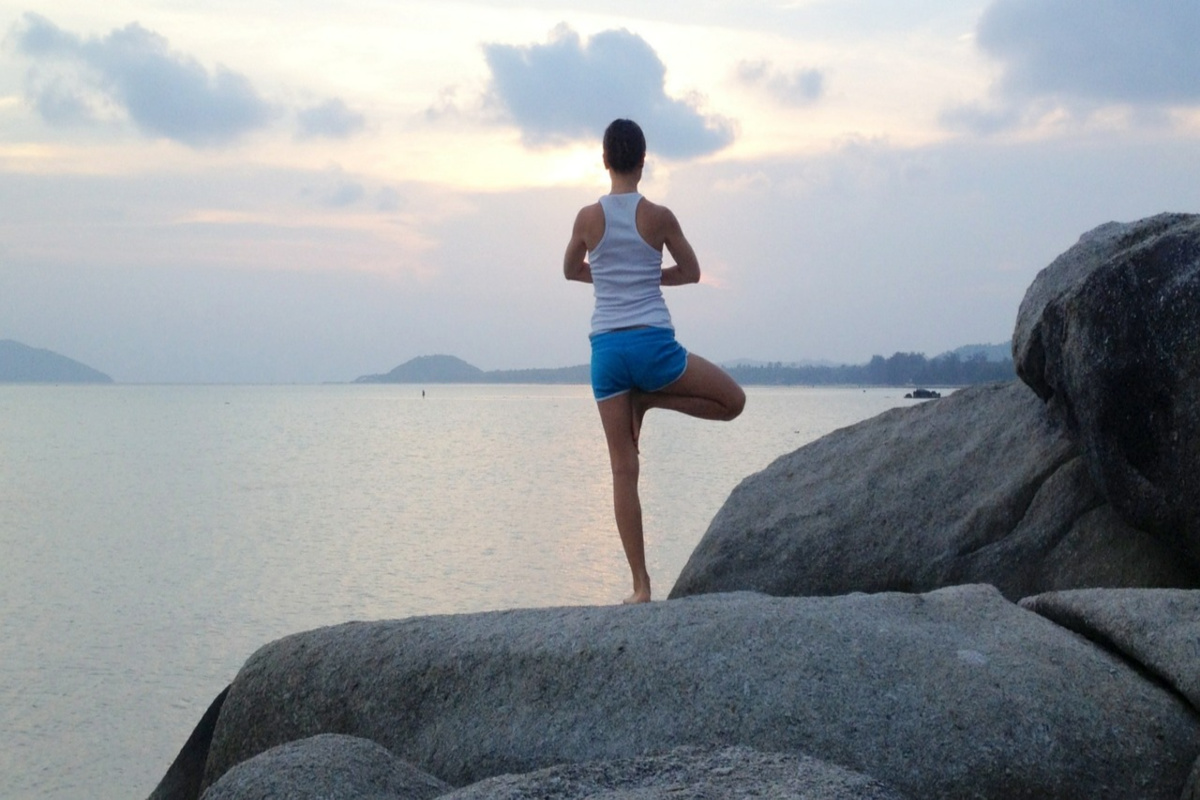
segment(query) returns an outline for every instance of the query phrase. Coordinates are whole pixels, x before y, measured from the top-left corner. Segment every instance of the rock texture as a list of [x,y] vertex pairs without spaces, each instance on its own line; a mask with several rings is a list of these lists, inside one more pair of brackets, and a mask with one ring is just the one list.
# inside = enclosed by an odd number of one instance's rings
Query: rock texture
[[1200,760],[1198,760],[1195,765],[1189,777],[1180,800],[1200,800]]
[[864,773],[917,798],[1177,798],[1200,747],[1200,724],[1184,702],[1112,655],[1041,617],[1007,602],[990,586],[950,588],[925,595],[885,594],[821,598],[773,598],[743,592],[634,607],[543,609],[344,625],[291,636],[264,647],[249,660],[230,687],[211,742],[205,784],[213,783],[238,764],[277,745],[328,731],[372,739],[408,763],[458,786],[506,773],[522,773],[563,763],[634,758],[678,746],[746,746],[769,752],[803,753]]
[[766,753],[743,747],[717,749],[679,748],[665,754],[606,762],[562,765],[519,776],[508,775],[488,779],[445,795],[442,800],[669,800],[743,797],[775,800],[902,800],[902,796],[870,778],[800,754]]
[[1128,589],[1124,590],[1084,590],[1054,593],[1023,599],[1020,605],[1113,650],[1140,667],[1188,700],[1196,711],[1200,711],[1200,591]]
[[194,800],[198,797],[209,748],[219,714],[228,693],[228,686],[212,702],[164,776],[147,800]]
[[1065,429],[1026,386],[1014,383],[969,388],[917,406],[894,410],[829,435],[779,459],[763,471],[744,480],[730,495],[681,572],[670,597],[748,589],[782,596],[832,595],[856,591],[925,591],[966,582],[990,582],[1011,599],[1054,590],[1093,586],[1200,586],[1200,571],[1181,561],[1168,545],[1123,523],[1096,490],[1078,450]]
[[236,766],[228,772],[203,795],[203,800],[430,800],[451,790],[450,786],[397,759],[386,749],[371,741],[344,735],[325,734],[285,744],[267,751]]
[[1200,419],[1200,215],[1165,214],[1128,224],[1109,223],[1093,230],[1038,275],[1020,307],[1013,343],[1017,373],[1066,420],[1074,438],[1078,441],[1099,490],[1131,526],[1151,532],[1186,553],[1200,565]]

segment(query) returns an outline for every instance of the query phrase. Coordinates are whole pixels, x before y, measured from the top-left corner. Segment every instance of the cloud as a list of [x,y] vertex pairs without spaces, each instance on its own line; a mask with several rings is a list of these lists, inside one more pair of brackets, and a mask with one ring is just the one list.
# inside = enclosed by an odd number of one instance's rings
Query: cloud
[[404,206],[404,200],[400,193],[396,190],[390,187],[384,187],[377,192],[376,199],[376,209],[381,212],[388,213],[393,213],[398,211]]
[[142,132],[198,147],[227,144],[269,122],[274,115],[272,107],[257,94],[246,77],[219,65],[211,72],[190,56],[171,51],[165,38],[134,22],[103,37],[82,38],[61,29],[41,15],[26,13],[18,25],[14,37],[18,51],[38,62],[72,68],[55,74],[53,80],[42,80],[35,69],[27,83],[27,99],[50,124],[81,119],[106,104],[122,109]]
[[1141,3],[1130,0],[994,0],[980,20],[976,37],[981,49],[1003,63],[1004,72],[999,88],[1004,95],[1015,98],[1054,96],[1063,100],[1097,104],[1188,105],[1200,102],[1200,47],[1196,46],[1196,32],[1200,30],[1200,5],[1194,0],[1155,0]]
[[62,126],[82,124],[92,121],[93,112],[83,94],[71,86],[58,75],[45,76],[34,73],[28,76],[26,84],[27,93],[32,104],[41,117],[52,124]]
[[740,62],[737,69],[737,79],[744,85],[764,88],[781,103],[788,106],[800,106],[811,105],[820,99],[824,92],[824,73],[817,69],[809,68],[785,72],[775,69],[771,62],[765,60]]
[[352,181],[344,181],[332,193],[325,198],[325,204],[332,208],[345,208],[357,204],[366,194],[364,187],[359,183]]
[[321,138],[345,139],[362,130],[365,126],[365,119],[363,115],[353,111],[341,99],[333,98],[318,105],[297,111],[298,134],[301,139]]
[[609,30],[594,35],[586,43],[564,23],[553,31],[547,43],[522,46],[490,44],[484,46],[485,58],[492,75],[490,91],[492,98],[521,130],[526,143],[535,146],[599,138],[607,124],[619,116],[637,120],[647,132],[651,150],[669,158],[687,158],[712,153],[729,145],[734,137],[732,121],[702,114],[695,101],[667,97],[664,86],[666,67],[651,46],[640,37],[626,30]]
[[1018,107],[1010,103],[1001,105],[989,106],[978,104],[965,104],[948,107],[939,114],[939,121],[942,126],[950,130],[967,132],[987,136],[1001,133],[1019,126],[1027,118]]

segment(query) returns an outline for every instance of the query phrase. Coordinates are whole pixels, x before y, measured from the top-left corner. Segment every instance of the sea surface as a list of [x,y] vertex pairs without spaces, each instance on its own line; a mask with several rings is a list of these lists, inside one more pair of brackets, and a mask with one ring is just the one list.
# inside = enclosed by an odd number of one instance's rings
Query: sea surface
[[[629,593],[629,576],[612,520],[607,456],[595,404],[584,386],[149,386],[70,386],[0,385],[0,799],[140,799],[151,792],[209,704],[257,647],[285,634],[340,622],[523,607],[611,604]],[[648,413],[643,433],[641,486],[649,562],[656,598],[664,599],[695,545],[736,483],[778,457],[827,433],[907,402],[899,389],[750,387],[745,414],[731,423],[705,422],[662,411]]]

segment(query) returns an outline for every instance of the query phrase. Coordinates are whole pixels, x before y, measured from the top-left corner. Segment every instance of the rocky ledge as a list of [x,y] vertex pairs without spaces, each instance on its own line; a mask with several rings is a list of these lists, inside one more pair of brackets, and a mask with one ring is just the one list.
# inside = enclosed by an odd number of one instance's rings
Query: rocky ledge
[[848,427],[782,458],[741,484],[719,511],[666,602],[637,607],[540,609],[348,624],[292,635],[259,649],[212,705],[151,797],[159,800],[301,798],[638,798],[757,796],[779,798],[1200,798],[1200,450],[1200,217],[1163,215],[1131,224],[1100,226],[1041,272],[1021,307],[1013,342],[1020,382],[966,390]]

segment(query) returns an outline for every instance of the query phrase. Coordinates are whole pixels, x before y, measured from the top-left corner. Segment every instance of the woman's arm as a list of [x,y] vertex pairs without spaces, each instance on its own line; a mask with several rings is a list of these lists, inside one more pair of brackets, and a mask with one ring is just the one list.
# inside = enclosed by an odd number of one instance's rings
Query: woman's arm
[[592,283],[590,266],[586,259],[589,250],[588,241],[589,228],[593,221],[589,217],[590,206],[581,210],[576,218],[570,240],[567,246],[563,262],[563,271],[566,279],[588,283]]
[[665,286],[674,286],[699,282],[701,275],[698,259],[690,243],[685,236],[674,214],[664,207],[660,207],[662,215],[661,219],[664,246],[675,261],[675,265],[663,269],[661,283]]

